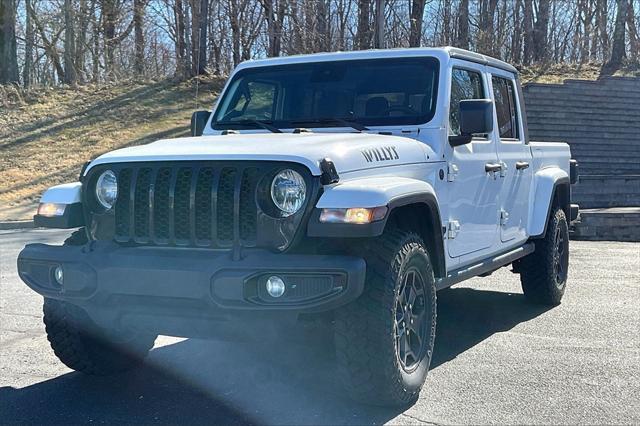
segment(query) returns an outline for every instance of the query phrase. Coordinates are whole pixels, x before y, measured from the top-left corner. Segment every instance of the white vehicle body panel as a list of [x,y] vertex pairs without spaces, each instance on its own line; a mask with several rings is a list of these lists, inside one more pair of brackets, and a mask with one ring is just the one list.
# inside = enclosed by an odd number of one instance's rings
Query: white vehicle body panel
[[[498,227],[497,213],[499,189],[497,179],[492,175],[485,172],[485,165],[489,163],[498,163],[495,142],[490,134],[488,139],[480,139],[474,138],[471,143],[453,148],[447,144],[446,148],[450,175],[456,175],[450,177],[447,189],[448,195],[448,207],[446,220],[459,226],[460,228],[455,238],[450,239],[448,246],[448,252],[450,256],[455,258],[460,257],[460,261],[463,265],[484,257],[495,249]],[[485,66],[457,60],[451,60],[451,66],[479,72],[485,78]],[[447,73],[447,100],[449,100],[451,83],[451,73]],[[489,83],[484,79],[485,96],[488,96]]]
[[405,196],[421,194],[431,194],[437,197],[434,189],[432,185],[424,181],[410,178],[398,177],[379,177],[374,178],[367,178],[355,179],[340,183],[325,191],[317,204],[317,208],[342,208],[357,207],[370,208],[374,207],[385,206],[395,199]]
[[[334,163],[339,173],[387,166],[427,162],[426,148],[412,139],[392,136],[362,133],[326,133],[322,134],[310,133],[293,134],[289,133],[253,133],[251,134],[234,134],[193,138],[191,137],[158,141],[150,144],[121,149],[104,154],[93,161],[86,171],[99,164],[144,161],[232,160],[248,160],[294,162],[306,166],[315,176],[320,174],[319,161],[329,157]],[[371,155],[370,162],[364,152]]]
[[40,200],[41,203],[70,204],[78,203],[81,202],[81,192],[82,184],[79,182],[74,182],[72,183],[62,184],[50,188],[45,191]]
[[[530,146],[525,141],[526,129],[522,118],[518,122],[518,138],[508,139],[502,139],[496,131],[493,136],[496,146],[499,161],[505,170],[500,173],[499,205],[498,216],[501,247],[506,248],[524,243],[528,237],[526,230],[529,216],[529,196],[531,191],[532,175],[532,156]],[[516,82],[514,75],[503,70],[491,67],[486,70],[493,76],[505,78],[515,86]],[[520,96],[516,96],[516,107],[521,117],[524,110]],[[499,128],[495,112],[495,98],[494,100],[494,129]],[[489,84],[492,89],[490,94],[494,95],[492,78],[487,78]],[[527,163],[528,167],[523,169],[518,167],[518,163]]]
[[563,179],[569,179],[569,174],[565,171],[557,167],[548,167],[535,173],[533,180],[535,191],[532,191],[532,195],[529,202],[529,215],[530,221],[528,225],[527,234],[533,236],[542,234],[544,231],[555,183]]

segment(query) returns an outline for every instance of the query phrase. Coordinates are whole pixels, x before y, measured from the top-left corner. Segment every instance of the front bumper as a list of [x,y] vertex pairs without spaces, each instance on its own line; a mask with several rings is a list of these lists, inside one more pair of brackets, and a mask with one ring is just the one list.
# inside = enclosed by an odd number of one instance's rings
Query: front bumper
[[[271,312],[307,313],[328,311],[356,299],[363,292],[366,266],[362,258],[343,256],[278,254],[256,249],[243,251],[241,260],[233,261],[230,253],[210,250],[149,247],[123,247],[111,242],[97,241],[84,246],[53,246],[41,244],[29,244],[20,252],[18,259],[18,271],[21,278],[29,287],[43,296],[67,301],[83,308],[97,325],[141,328],[159,333],[186,336],[203,334],[195,331],[198,323],[208,329],[211,322],[228,320],[254,311]],[[271,274],[281,276],[287,285],[285,293],[281,298],[273,298],[266,292],[264,283]],[[63,271],[63,285],[56,283],[54,271],[59,265]]]

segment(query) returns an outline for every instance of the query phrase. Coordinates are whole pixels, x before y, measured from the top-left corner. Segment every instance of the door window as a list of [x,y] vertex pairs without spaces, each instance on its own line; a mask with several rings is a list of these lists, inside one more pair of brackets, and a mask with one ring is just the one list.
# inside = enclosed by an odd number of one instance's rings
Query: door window
[[479,72],[463,69],[454,68],[452,71],[451,90],[450,105],[450,118],[449,135],[460,135],[459,108],[459,104],[461,100],[474,99],[484,99],[484,92],[482,78]]
[[493,76],[492,79],[493,91],[499,134],[501,139],[519,139],[519,129],[515,93],[513,82],[505,78]]

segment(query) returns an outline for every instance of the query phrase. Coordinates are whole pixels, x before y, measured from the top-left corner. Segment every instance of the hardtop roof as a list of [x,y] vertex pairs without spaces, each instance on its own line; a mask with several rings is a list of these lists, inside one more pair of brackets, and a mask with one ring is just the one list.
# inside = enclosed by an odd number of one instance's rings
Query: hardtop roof
[[410,57],[429,56],[439,57],[441,59],[451,58],[463,60],[490,66],[508,71],[518,75],[517,69],[511,65],[503,61],[485,55],[454,47],[447,46],[445,47],[382,49],[342,52],[336,52],[305,54],[271,58],[259,59],[242,62],[238,67],[239,69],[263,66],[280,65],[299,63],[320,62],[345,60]]

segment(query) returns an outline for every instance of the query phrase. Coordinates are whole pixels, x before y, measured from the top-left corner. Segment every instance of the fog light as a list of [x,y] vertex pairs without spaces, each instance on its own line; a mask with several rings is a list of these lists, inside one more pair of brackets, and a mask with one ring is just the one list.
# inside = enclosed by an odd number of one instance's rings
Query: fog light
[[270,296],[276,298],[280,297],[284,294],[285,290],[285,283],[280,277],[276,276],[272,276],[267,279],[266,285],[266,290]]
[[57,266],[54,271],[54,278],[57,283],[61,286],[63,285],[64,276],[63,274],[63,270],[61,266]]

